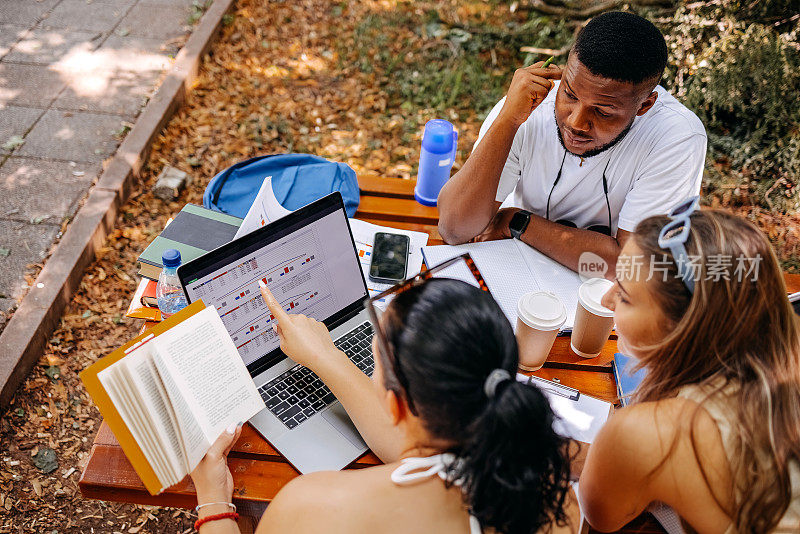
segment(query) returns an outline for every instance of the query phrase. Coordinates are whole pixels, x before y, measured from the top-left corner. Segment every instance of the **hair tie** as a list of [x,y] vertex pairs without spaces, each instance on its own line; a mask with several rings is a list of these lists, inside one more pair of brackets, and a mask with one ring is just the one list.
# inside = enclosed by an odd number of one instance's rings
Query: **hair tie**
[[506,369],[496,368],[489,374],[484,383],[484,391],[487,397],[490,399],[494,398],[498,385],[507,380],[511,380],[511,375]]

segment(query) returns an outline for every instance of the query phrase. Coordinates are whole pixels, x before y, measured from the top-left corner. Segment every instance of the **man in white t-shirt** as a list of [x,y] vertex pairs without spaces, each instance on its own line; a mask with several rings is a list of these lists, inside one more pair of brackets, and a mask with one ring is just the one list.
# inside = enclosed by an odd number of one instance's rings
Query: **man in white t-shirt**
[[706,132],[699,119],[658,84],[667,62],[667,48],[662,34],[648,21],[632,13],[612,12],[593,18],[579,34],[563,70],[551,64],[546,70],[541,63],[516,71],[507,96],[496,105],[483,124],[476,145],[462,168],[446,184],[439,196],[439,232],[449,244],[516,237],[575,271],[582,253],[591,252],[603,258],[609,267],[606,276],[613,275],[617,254],[639,222],[648,216],[665,213],[683,200],[699,193],[706,151]]

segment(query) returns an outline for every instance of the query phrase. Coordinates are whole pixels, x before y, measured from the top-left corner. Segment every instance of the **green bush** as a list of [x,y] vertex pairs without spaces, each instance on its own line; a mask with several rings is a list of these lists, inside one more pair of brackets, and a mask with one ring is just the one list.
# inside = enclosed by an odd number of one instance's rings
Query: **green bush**
[[800,10],[800,2],[797,0],[724,0],[721,2],[706,2],[709,4],[714,4],[719,5],[722,12],[744,22],[774,23],[790,18]]
[[[565,21],[537,15],[522,23],[512,22],[501,25],[483,22],[458,24],[442,20],[436,10],[421,8],[414,13],[404,12],[382,13],[365,17],[359,24],[357,31],[358,38],[352,46],[357,55],[356,63],[362,72],[375,73],[382,90],[389,96],[391,105],[403,104],[406,109],[431,109],[440,113],[450,109],[458,114],[476,112],[479,117],[485,116],[505,92],[515,68],[544,58],[520,53],[520,48],[526,45],[560,47],[572,35]],[[388,42],[385,30],[387,26],[404,32],[405,36],[397,41]],[[342,54],[350,58],[353,52],[344,50]]]
[[710,44],[696,60],[696,70],[687,80],[684,101],[706,124],[712,156],[723,156],[729,159],[732,169],[750,184],[750,189],[763,204],[783,210],[797,209],[800,205],[800,189],[797,185],[800,174],[800,55],[796,46],[771,28],[758,24],[739,26]]

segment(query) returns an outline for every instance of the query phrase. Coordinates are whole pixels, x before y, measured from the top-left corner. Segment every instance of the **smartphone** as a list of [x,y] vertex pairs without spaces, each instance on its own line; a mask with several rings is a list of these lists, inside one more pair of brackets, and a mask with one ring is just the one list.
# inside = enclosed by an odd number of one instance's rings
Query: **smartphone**
[[406,276],[410,240],[408,236],[383,232],[377,232],[375,236],[369,272],[369,279],[374,282],[383,283],[394,283],[404,280]]

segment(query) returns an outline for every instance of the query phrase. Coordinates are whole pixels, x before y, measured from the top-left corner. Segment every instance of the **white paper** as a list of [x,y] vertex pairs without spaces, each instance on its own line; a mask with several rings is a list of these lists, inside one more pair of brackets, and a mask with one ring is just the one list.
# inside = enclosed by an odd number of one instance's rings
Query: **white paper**
[[172,408],[168,403],[169,398],[159,375],[151,354],[145,354],[149,348],[153,348],[150,344],[120,360],[127,367],[130,376],[139,392],[145,393],[142,397],[143,408],[150,416],[159,429],[163,428],[164,432],[158,433],[165,436],[167,440],[162,449],[172,462],[174,470],[178,473],[189,471],[186,462],[186,450],[183,446],[180,438],[178,422]]
[[[493,297],[497,301],[513,328],[516,328],[517,318],[517,303],[520,296],[528,292],[541,290],[536,278],[532,276],[528,267],[515,245],[510,240],[501,240],[453,246],[444,245],[424,247],[424,253],[427,265],[432,266],[469,251]],[[476,281],[468,268],[457,265],[452,268],[444,269],[438,276],[458,279],[474,285]]]
[[272,176],[268,176],[264,180],[260,189],[252,205],[235,235],[234,239],[238,238],[283,217],[292,212],[282,206],[276,199],[272,185]]
[[[510,239],[453,246],[444,245],[424,247],[423,252],[427,264],[434,265],[465,252],[470,253],[493,296],[515,329],[517,318],[517,302],[523,294],[533,291],[549,291],[556,295],[563,303],[567,312],[567,319],[561,331],[569,331],[573,328],[578,296],[578,289],[582,283],[578,274],[563,266],[531,247],[514,239]],[[467,269],[462,269],[456,273],[447,268],[441,275],[474,283],[474,279]]]
[[180,393],[190,407],[205,438],[205,443],[195,443],[187,450],[189,471],[194,469],[209,447],[228,426],[248,420],[264,408],[264,404],[237,350],[215,308],[208,307],[156,337],[157,351]]
[[[548,399],[554,413],[560,418],[554,426],[557,433],[585,443],[591,443],[608,418],[612,404],[581,393],[577,400],[572,400],[568,398],[551,392],[544,388],[539,388]],[[515,376],[519,382],[529,383],[529,377],[519,373]],[[535,381],[529,385],[536,386]]]
[[[349,221],[363,273],[371,296],[391,287],[391,284],[383,284],[374,282],[369,279],[369,270],[372,251],[376,232],[385,232],[409,236],[410,242],[406,277],[414,276],[420,272],[423,260],[422,249],[427,243],[429,237],[427,233],[412,231],[380,226],[352,218]],[[383,299],[375,304],[382,308],[388,303]]]
[[[159,430],[144,411],[147,409],[141,395],[133,391],[131,382],[124,374],[124,364],[119,361],[98,373],[98,378],[118,411],[128,429],[141,449],[147,460],[160,482],[165,485],[170,485],[181,479],[183,475],[178,476],[170,467],[170,462],[166,455],[169,446],[160,442]],[[180,460],[178,464],[184,463]]]

